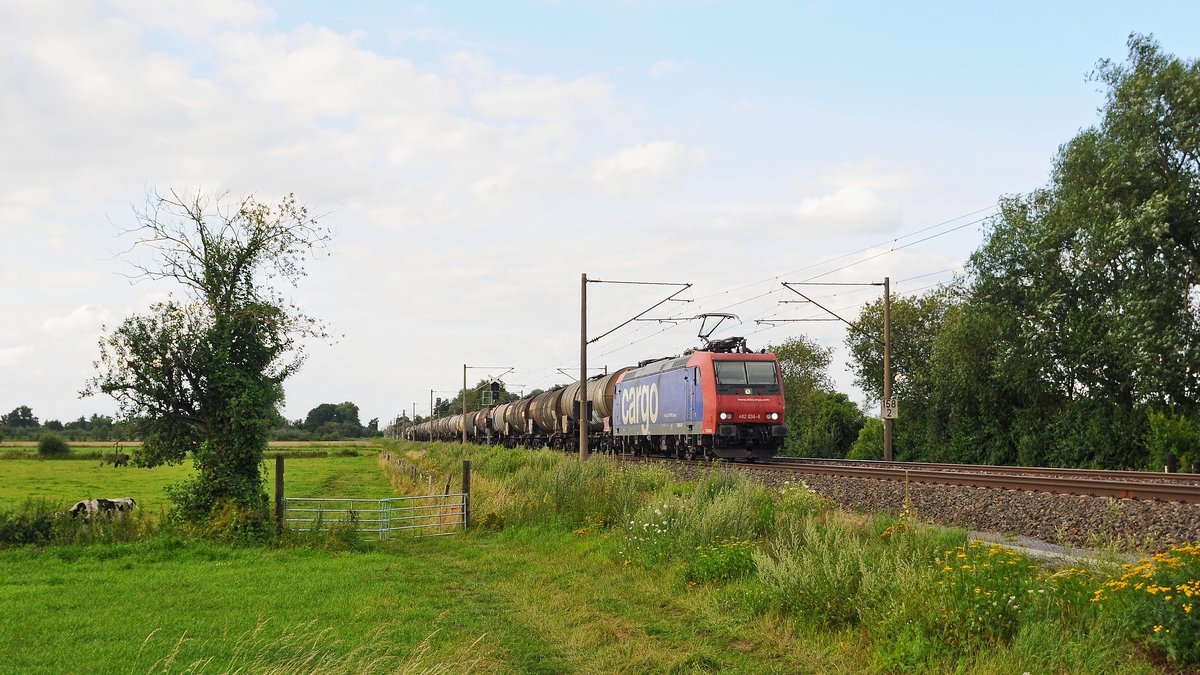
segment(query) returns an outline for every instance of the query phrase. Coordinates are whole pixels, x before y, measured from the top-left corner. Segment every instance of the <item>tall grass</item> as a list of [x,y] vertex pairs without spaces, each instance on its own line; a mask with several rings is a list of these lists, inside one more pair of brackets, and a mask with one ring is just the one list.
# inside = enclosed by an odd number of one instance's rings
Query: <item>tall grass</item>
[[159,529],[160,518],[153,517],[140,510],[127,513],[111,512],[80,516],[71,515],[64,504],[42,499],[30,499],[17,508],[0,509],[0,546],[101,544],[136,541],[155,534]]
[[[394,626],[384,625],[356,646],[348,650],[333,637],[329,628],[320,629],[313,620],[287,629],[281,634],[270,634],[264,630],[270,622],[260,619],[255,627],[234,638],[227,658],[219,660],[213,657],[187,659],[183,656],[185,644],[190,652],[205,652],[205,644],[188,644],[194,641],[184,634],[179,636],[168,654],[149,664],[144,671],[163,674],[209,672],[284,675],[320,673],[324,675],[347,675],[363,673],[393,673],[399,675],[439,675],[452,673],[493,672],[497,669],[486,653],[479,653],[482,637],[447,652],[433,649],[432,633],[411,650],[396,648],[388,633]],[[143,647],[158,638],[156,630],[145,638]]]
[[[618,563],[660,571],[683,586],[722,586],[734,582],[743,609],[765,616],[778,616],[799,631],[832,631],[861,646],[873,668],[884,671],[968,669],[1001,672],[1014,669],[1073,672],[1102,672],[1145,667],[1134,655],[1145,639],[1124,609],[1097,607],[1090,596],[1108,577],[1103,566],[1053,569],[1005,547],[967,541],[965,531],[924,526],[909,508],[898,516],[863,516],[842,512],[800,483],[769,489],[739,473],[716,466],[685,482],[663,467],[623,463],[598,455],[581,464],[573,455],[421,443],[420,461],[447,466],[469,455],[475,462],[475,514],[498,528],[530,525],[571,528],[578,534],[598,532],[617,541]],[[1161,650],[1181,664],[1194,663],[1182,640],[1168,638],[1164,611],[1153,615]],[[1191,637],[1193,613],[1178,602],[1171,628]],[[1173,588],[1200,593],[1200,582],[1172,578]],[[1175,557],[1191,561],[1194,549],[1182,549]]]

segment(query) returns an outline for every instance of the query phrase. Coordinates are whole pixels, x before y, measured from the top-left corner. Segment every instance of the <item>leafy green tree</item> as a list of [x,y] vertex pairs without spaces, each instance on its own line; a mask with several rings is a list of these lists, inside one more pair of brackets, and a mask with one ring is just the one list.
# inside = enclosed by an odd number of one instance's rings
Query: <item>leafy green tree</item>
[[108,393],[118,401],[120,416],[142,435],[143,443],[134,460],[144,466],[181,463],[190,452],[197,471],[195,477],[174,486],[169,493],[179,516],[199,522],[227,504],[248,514],[251,527],[264,526],[267,502],[260,466],[277,405],[283,398],[282,384],[304,361],[300,337],[328,337],[321,325],[286,301],[271,279],[296,284],[304,275],[303,262],[330,237],[290,194],[273,207],[250,197],[231,204],[198,194],[185,200],[173,192],[167,196],[155,195],[137,215],[135,251],[148,250],[153,262],[130,261],[145,279],[177,281],[183,294],[151,306],[149,313],[131,316],[101,340],[97,375],[89,381],[84,394]]
[[776,354],[782,372],[785,401],[785,414],[789,432],[785,448],[786,453],[800,456],[841,457],[845,455],[863,423],[862,413],[845,395],[834,391],[827,374],[833,351],[804,336],[800,336],[771,347],[770,351]]
[[[797,425],[792,447],[800,456],[843,458],[851,447],[865,422],[865,417],[860,409],[842,392],[814,390],[803,396],[793,414],[789,412],[789,420],[795,420]],[[789,411],[795,406],[789,406]]]
[[303,423],[303,427],[310,432],[314,432],[323,425],[337,421],[337,408],[335,404],[327,403],[322,403],[310,410]]
[[1174,455],[1179,466],[1184,470],[1190,467],[1192,461],[1200,461],[1200,426],[1195,421],[1176,414],[1172,411],[1163,412],[1151,410],[1148,415],[1149,431],[1145,439],[1148,449],[1148,470],[1161,471],[1167,463],[1168,455]]
[[846,456],[847,459],[862,460],[881,460],[883,456],[883,428],[882,421],[878,418],[867,418]]
[[0,426],[4,426],[16,428],[35,428],[39,426],[38,418],[32,414],[32,410],[27,406],[22,405],[16,408],[8,414],[0,415]]
[[361,423],[359,417],[359,407],[355,404],[351,402],[344,402],[336,405],[337,416],[336,421],[357,428],[361,428]]
[[[944,325],[947,313],[957,302],[957,288],[950,286],[936,289],[919,297],[897,296],[891,300],[891,370],[893,377],[892,394],[899,401],[900,415],[893,427],[894,454],[897,459],[913,460],[927,458],[931,429],[932,403],[937,384],[929,371],[935,345]],[[881,400],[883,392],[883,302],[881,298],[864,306],[854,329],[847,334],[852,370],[860,387],[875,401]]]
[[[465,392],[468,411],[482,409],[483,390],[491,388],[492,380],[485,378],[480,380],[476,385]],[[441,415],[461,413],[463,409],[462,404],[464,392],[461,388],[454,398],[444,400]],[[496,403],[501,403],[511,400],[515,400],[519,397],[507,391],[503,382],[500,382],[500,395]],[[541,393],[541,390],[535,390],[530,395]]]
[[304,428],[308,431],[330,439],[349,437],[353,438],[362,436],[364,431],[359,420],[359,409],[357,405],[351,402],[344,402],[339,404],[323,403],[310,410],[304,422]]
[[984,245],[970,259],[975,281],[970,302],[993,318],[997,342],[992,371],[1005,390],[1020,395],[1019,409],[1038,418],[1047,435],[1039,459],[1052,463],[1110,466],[1144,466],[1148,411],[1174,407],[1182,415],[1195,416],[1200,398],[1200,324],[1195,297],[1200,278],[1200,63],[1164,54],[1152,38],[1134,35],[1129,39],[1129,58],[1124,64],[1101,61],[1096,77],[1109,87],[1100,125],[1085,130],[1060,148],[1048,187],[1028,195],[1006,198]]
[[1019,456],[1018,447],[1036,455],[1044,440],[1035,434],[1023,444],[1018,442],[1019,433],[1031,433],[1030,425],[1023,422],[1024,411],[1034,405],[1034,401],[1012,387],[1008,379],[995,371],[1001,355],[998,340],[997,317],[965,303],[949,307],[933,345],[927,368],[931,392],[923,415],[925,447],[920,458],[935,461],[998,464],[1039,464],[1035,456]]

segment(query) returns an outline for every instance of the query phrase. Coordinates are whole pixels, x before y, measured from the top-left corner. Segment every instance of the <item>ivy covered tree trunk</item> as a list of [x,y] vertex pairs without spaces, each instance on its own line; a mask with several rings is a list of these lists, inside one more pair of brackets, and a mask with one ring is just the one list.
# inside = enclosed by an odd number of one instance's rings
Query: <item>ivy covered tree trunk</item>
[[267,499],[260,467],[278,405],[283,401],[283,383],[304,361],[297,339],[307,336],[328,337],[319,323],[293,308],[268,280],[281,279],[294,283],[304,274],[301,262],[329,237],[290,195],[273,208],[248,197],[231,208],[199,195],[186,202],[173,192],[169,197],[157,196],[138,215],[137,246],[152,249],[156,265],[134,264],[145,278],[178,281],[185,297],[152,305],[148,314],[133,315],[102,339],[97,373],[83,393],[106,393],[118,400],[121,416],[131,422],[144,440],[134,459],[142,466],[180,463],[190,454],[198,474],[168,490],[178,516],[201,523],[219,511],[236,510],[236,524],[252,529],[265,527]]

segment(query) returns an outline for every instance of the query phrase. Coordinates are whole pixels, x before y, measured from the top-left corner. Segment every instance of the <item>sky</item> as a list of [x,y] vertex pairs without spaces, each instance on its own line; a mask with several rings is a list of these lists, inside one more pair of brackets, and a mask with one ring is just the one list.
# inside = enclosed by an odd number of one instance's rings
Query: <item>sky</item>
[[[1000,197],[1044,186],[1058,146],[1097,121],[1104,90],[1089,75],[1101,59],[1124,61],[1129,33],[1154,34],[1166,51],[1192,60],[1200,55],[1200,3],[1064,2],[946,3],[593,0],[422,3],[213,0],[3,0],[0,11],[0,413],[27,404],[42,421],[116,412],[111,398],[78,396],[94,369],[102,333],[179,289],[164,281],[131,280],[133,262],[146,260],[125,231],[137,224],[135,213],[156,192],[275,202],[291,192],[334,233],[327,252],[307,262],[307,277],[287,295],[307,313],[323,319],[340,340],[307,342],[305,366],[286,385],[285,417],[296,420],[321,403],[355,402],[363,420],[428,413],[430,396],[452,395],[463,383],[501,375],[512,392],[546,388],[579,374],[580,279],[692,284],[668,304],[633,322],[590,345],[588,365],[613,369],[699,346],[697,314],[735,313],[713,337],[744,335],[755,350],[802,334],[834,350],[830,378],[857,402],[866,403],[846,365],[845,328],[840,322],[760,321],[828,317],[785,289],[780,282],[878,283],[888,276],[894,294],[921,294],[961,273]],[[598,337],[666,297],[677,287],[589,283],[588,336]],[[849,321],[882,291],[866,286],[812,286],[812,296]]]

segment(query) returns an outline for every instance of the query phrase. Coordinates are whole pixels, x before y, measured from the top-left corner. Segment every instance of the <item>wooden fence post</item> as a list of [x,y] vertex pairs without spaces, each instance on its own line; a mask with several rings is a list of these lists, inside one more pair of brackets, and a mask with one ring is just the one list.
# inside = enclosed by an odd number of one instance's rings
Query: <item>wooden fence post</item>
[[276,455],[275,486],[275,511],[277,530],[277,534],[282,534],[284,525],[284,455],[281,453]]
[[463,495],[463,513],[464,531],[470,528],[470,470],[471,468],[469,460],[463,460],[463,467],[462,489]]

